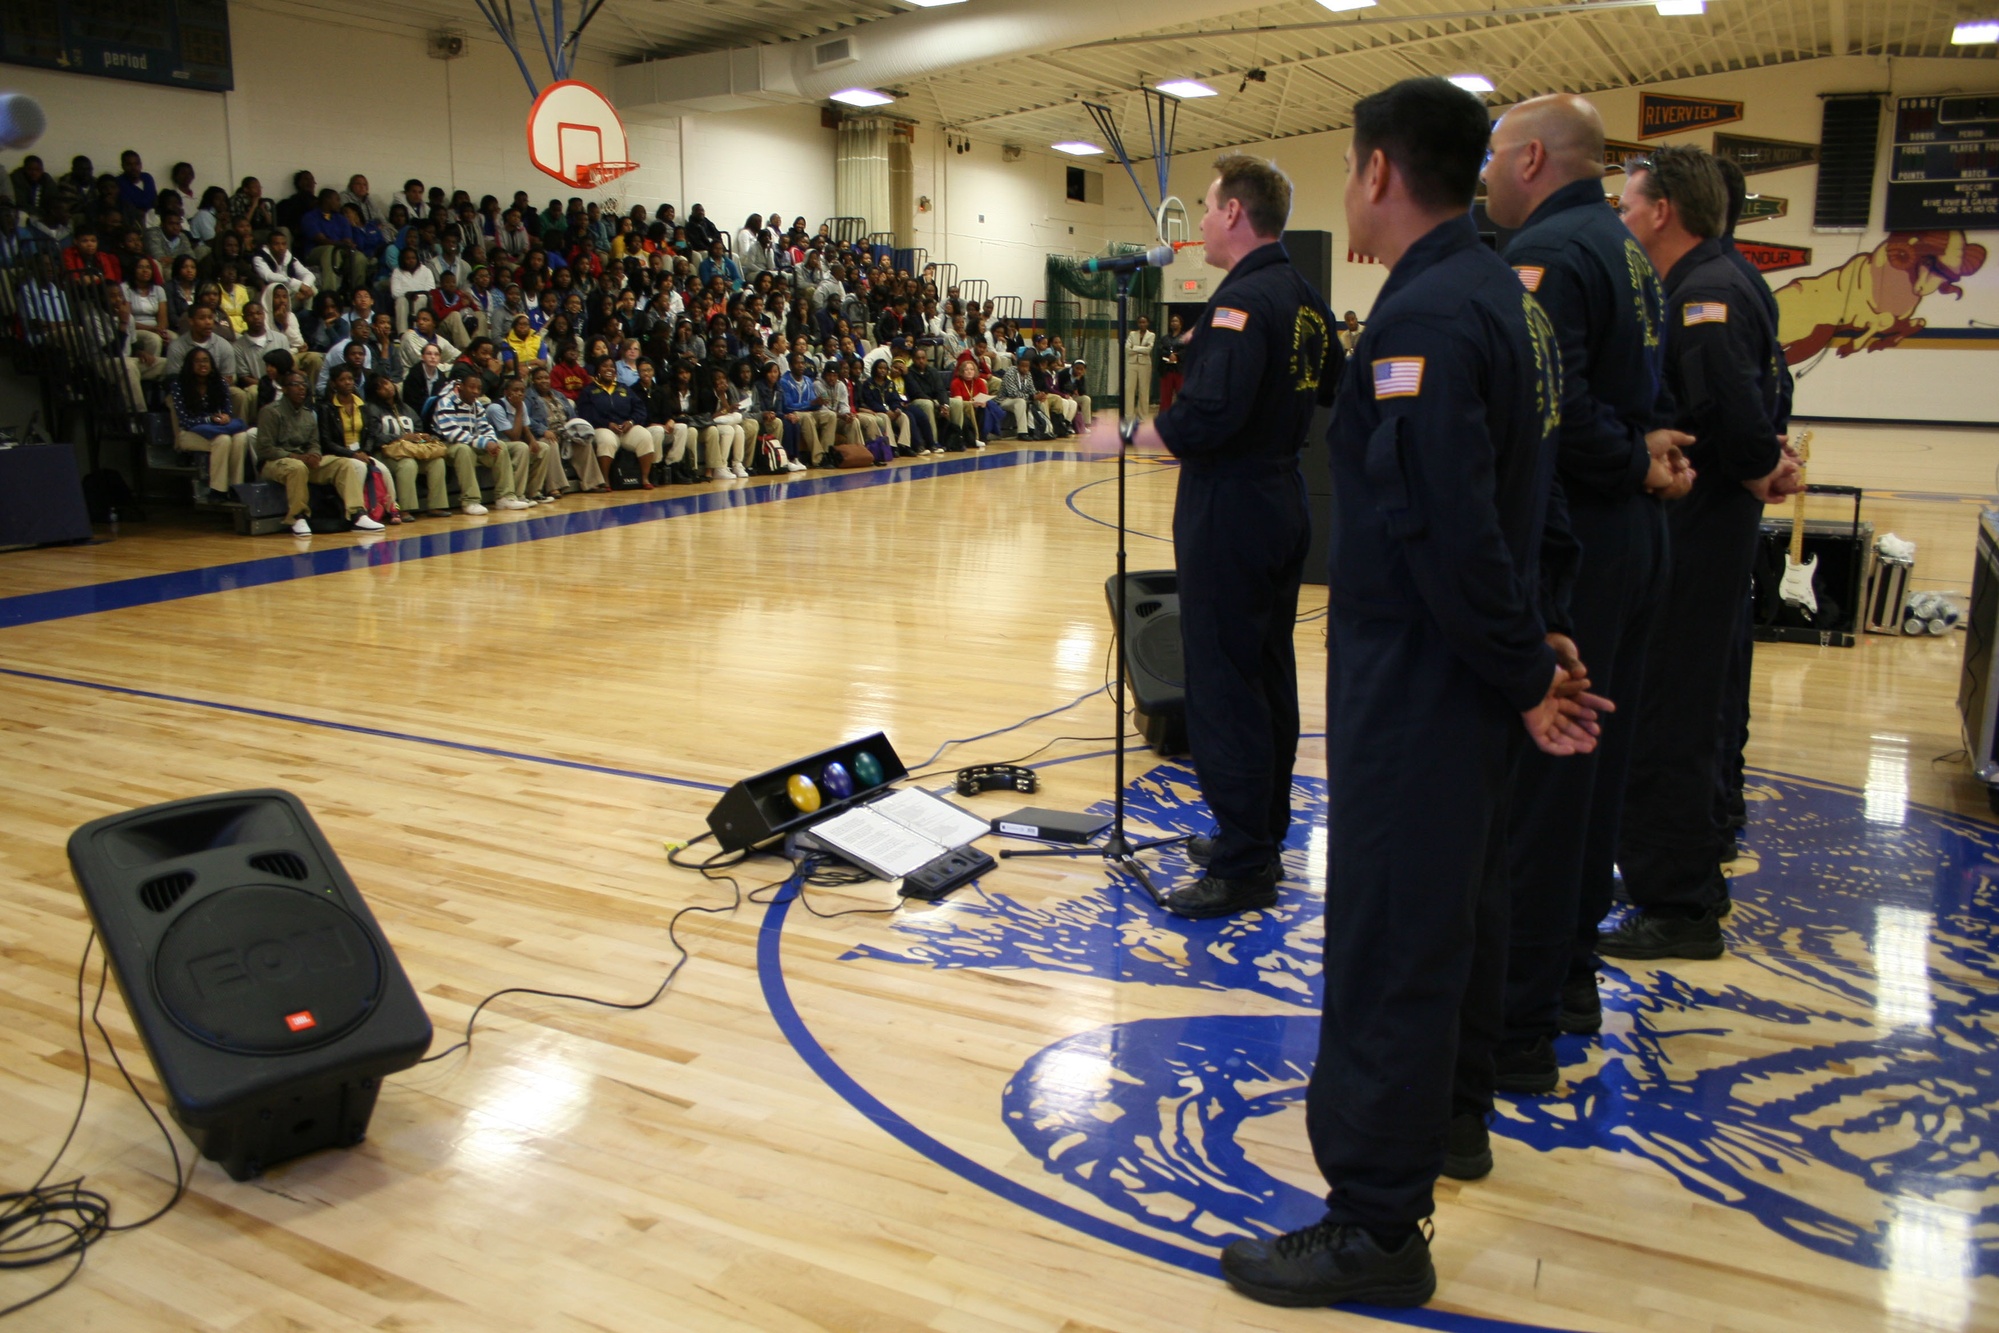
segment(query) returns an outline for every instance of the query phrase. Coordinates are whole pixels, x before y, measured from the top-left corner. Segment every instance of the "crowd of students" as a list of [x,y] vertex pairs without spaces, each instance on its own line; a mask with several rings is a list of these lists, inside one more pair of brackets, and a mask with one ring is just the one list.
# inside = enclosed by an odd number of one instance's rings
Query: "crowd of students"
[[1092,414],[1087,366],[1045,335],[1030,336],[924,271],[897,270],[890,250],[808,229],[805,217],[752,214],[731,233],[694,204],[683,219],[671,203],[617,214],[576,197],[536,210],[523,190],[506,203],[409,181],[387,198],[357,174],[339,191],[299,171],[286,198],[273,201],[252,176],[230,191],[177,162],[161,187],[129,150],[114,176],[78,156],[60,177],[31,155],[12,173],[0,206],[0,266],[21,273],[12,297],[23,340],[83,342],[134,412],[169,410],[177,448],[207,456],[209,500],[228,503],[232,485],[257,477],[287,486],[292,527],[305,533],[311,482],[332,485],[361,529],[450,511],[453,485],[464,513],[553,502],[563,494],[890,462],[895,457],[982,448],[995,434],[1045,440],[1076,432]]

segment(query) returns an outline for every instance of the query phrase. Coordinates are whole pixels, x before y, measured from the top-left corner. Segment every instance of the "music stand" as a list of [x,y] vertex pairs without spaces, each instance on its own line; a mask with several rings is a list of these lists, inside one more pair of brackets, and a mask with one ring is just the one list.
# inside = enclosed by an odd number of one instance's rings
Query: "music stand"
[[[1119,447],[1117,467],[1117,512],[1116,587],[1112,650],[1115,667],[1113,682],[1115,751],[1114,757],[1113,818],[1107,839],[1103,847],[1001,849],[1000,858],[1047,857],[1076,857],[1100,850],[1106,864],[1122,870],[1139,884],[1157,905],[1164,906],[1164,898],[1137,857],[1139,852],[1187,841],[1194,835],[1186,834],[1132,843],[1125,830],[1125,684],[1127,669],[1123,643],[1127,609],[1127,519],[1126,515],[1127,447]],[[1117,306],[1117,401],[1122,405],[1126,388],[1126,342],[1130,286],[1136,270],[1116,272]]]

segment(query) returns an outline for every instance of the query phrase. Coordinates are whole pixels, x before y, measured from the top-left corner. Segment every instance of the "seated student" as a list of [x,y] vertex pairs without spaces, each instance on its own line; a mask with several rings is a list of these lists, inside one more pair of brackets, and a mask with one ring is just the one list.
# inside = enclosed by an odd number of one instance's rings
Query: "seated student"
[[787,371],[778,382],[784,403],[785,420],[795,429],[794,450],[810,467],[821,467],[826,448],[833,442],[838,423],[836,415],[827,405],[819,376],[805,353],[794,348],[786,359]]
[[74,231],[70,244],[62,252],[63,267],[70,281],[78,286],[96,289],[108,284],[115,286],[123,281],[123,269],[119,257],[101,249],[99,236],[95,229],[84,227]]
[[403,248],[389,280],[389,294],[398,331],[409,328],[413,310],[427,307],[428,298],[437,285],[436,275],[424,262],[418,247],[413,244]]
[[369,518],[363,509],[362,484],[367,465],[355,458],[325,456],[322,452],[319,417],[308,399],[306,378],[296,370],[285,378],[283,394],[259,413],[255,448],[262,479],[283,483],[287,493],[286,519],[297,536],[311,536],[311,529],[306,516],[310,510],[309,482],[335,485],[351,525],[360,531],[380,531],[383,525]]
[[295,301],[312,299],[318,293],[310,272],[291,252],[287,235],[282,229],[270,232],[263,246],[252,254],[252,267],[257,283],[266,290],[267,302],[269,288],[275,284],[284,286]]
[[589,386],[591,376],[581,363],[581,351],[575,339],[571,338],[559,344],[551,370],[551,381],[554,388],[573,402],[578,401],[581,393]]
[[215,370],[231,388],[236,416],[247,421],[249,416],[246,404],[249,377],[238,364],[232,344],[216,328],[216,312],[206,304],[191,307],[187,330],[170,344],[156,365],[143,372],[145,379],[176,376],[191,352],[197,349],[206,350],[212,359]]
[[[701,433],[695,422],[697,411],[694,364],[684,359],[674,361],[667,377],[652,384],[647,391],[649,426],[669,470],[669,479],[689,482],[698,480],[696,469],[700,459]],[[642,374],[650,362],[642,363]]]
[[913,453],[908,415],[904,408],[905,399],[894,390],[888,361],[876,361],[869,369],[868,378],[857,386],[857,414],[861,418],[863,438],[867,440],[885,439],[896,456],[908,456]]
[[842,357],[834,355],[828,357],[818,382],[822,401],[833,418],[832,426],[821,440],[827,445],[842,443],[863,444],[860,423],[855,413],[851,379],[843,368],[846,364]]
[[744,461],[743,415],[736,409],[737,397],[725,365],[703,365],[697,382],[696,399],[697,413],[712,423],[702,428],[701,437],[710,481],[749,476]]
[[209,500],[219,502],[229,499],[231,486],[249,479],[250,428],[240,412],[241,405],[205,347],[196,347],[186,356],[178,373],[168,381],[168,393],[176,424],[176,447],[187,452],[207,453],[209,460]]
[[358,459],[368,468],[378,473],[390,497],[383,521],[387,524],[399,524],[403,521],[395,499],[396,479],[386,461],[367,449],[367,420],[363,396],[357,385],[358,370],[347,364],[335,369],[330,379],[326,400],[318,407],[322,452],[328,456]]
[[1045,395],[1037,390],[1031,370],[1016,360],[1003,373],[998,398],[1003,408],[1012,413],[1016,437],[1032,440],[1044,440],[1050,437],[1050,427],[1044,404]]
[[[1088,379],[1088,367],[1083,359],[1079,358],[1058,370],[1057,379],[1058,392],[1070,400],[1074,408],[1070,419],[1078,433],[1090,424],[1093,414],[1093,408]],[[1060,364],[1060,354],[1058,350],[1058,367]]]
[[[479,375],[469,367],[456,367],[451,388],[440,395],[431,417],[440,437],[449,442],[469,445],[481,466],[490,469],[497,498],[494,507],[503,510],[520,510],[532,507],[521,497],[522,481],[529,464],[530,451],[526,442],[502,441],[479,403]],[[476,490],[465,493],[469,505],[482,499]]]
[[[807,466],[801,456],[804,449],[800,432],[793,431],[787,441],[787,415],[782,387],[783,367],[775,357],[763,362],[752,384],[752,399],[748,414],[756,421],[759,441],[773,440],[785,454],[784,470],[791,472],[805,471]],[[747,374],[748,367],[746,363],[742,371]]]
[[980,373],[979,361],[968,351],[956,361],[956,376],[950,385],[952,426],[970,433],[972,448],[984,448],[983,409],[990,400],[987,381]]
[[[375,460],[386,467],[392,479],[398,509],[404,519],[413,519],[422,511],[439,517],[450,513],[445,471],[448,464],[456,469],[462,487],[468,495],[477,493],[476,467],[470,447],[464,444],[448,444],[421,430],[413,412],[401,399],[393,378],[376,371],[367,375],[363,406],[364,430],[361,447]],[[417,476],[421,470],[430,503],[425,511],[418,510]],[[468,505],[467,512],[485,513],[483,506]]]
[[456,272],[448,269],[440,276],[438,284],[428,295],[428,307],[437,330],[458,346],[468,346],[475,336],[467,324],[468,317],[476,324],[478,312],[476,304],[468,292],[461,290]]
[[425,346],[436,346],[443,361],[447,363],[456,361],[460,355],[458,348],[438,335],[435,319],[428,308],[420,308],[416,313],[411,327],[401,336],[400,345],[402,354],[407,361],[413,362],[420,358]]
[[[284,381],[297,368],[290,352],[281,347],[266,350],[262,359],[262,374],[253,388],[250,404],[254,413],[260,416],[262,409],[282,396]],[[255,415],[245,420],[255,420]]]
[[506,345],[513,355],[518,373],[526,374],[542,356],[544,336],[533,329],[529,315],[521,312],[512,319],[510,329],[506,336]]
[[317,286],[321,292],[358,290],[367,283],[367,260],[356,244],[353,227],[341,209],[338,191],[328,188],[320,191],[315,208],[305,213],[300,221],[306,261],[319,275]]
[[952,422],[949,372],[934,365],[929,347],[919,346],[912,351],[910,362],[903,372],[902,392],[908,400],[911,411],[924,422],[932,451],[941,451],[943,438],[941,426]]
[[577,488],[584,493],[601,493],[610,489],[603,477],[597,459],[593,429],[575,413],[573,403],[553,387],[547,362],[536,362],[529,368],[527,396],[533,419],[543,422],[548,433],[557,439],[577,479]]
[[1040,404],[1056,438],[1075,434],[1073,422],[1078,405],[1060,391],[1056,352],[1051,349],[1040,351],[1033,359],[1032,380]]
[[529,456],[523,498],[533,504],[552,503],[566,490],[566,476],[563,471],[559,443],[546,428],[545,417],[541,429],[536,428],[527,398],[525,381],[517,373],[504,377],[500,394],[487,404],[486,413],[500,439],[509,444],[526,444]]
[[416,362],[402,382],[401,391],[404,402],[423,419],[425,406],[443,397],[451,388],[449,375],[443,364],[441,352],[438,346],[432,344],[422,347]]
[[909,378],[911,364],[907,356],[899,354],[888,362],[889,382],[894,391],[903,401],[903,408],[906,418],[906,432],[912,454],[920,455],[940,451],[934,429],[934,418],[924,410],[933,406],[927,402],[920,405],[910,397]]
[[234,262],[225,262],[218,267],[214,285],[219,293],[219,312],[227,320],[229,330],[236,335],[242,334],[248,326],[242,310],[255,299],[249,288],[242,283],[237,267]]
[[616,376],[619,384],[628,388],[636,386],[639,380],[639,363],[643,355],[641,342],[636,338],[627,338],[619,345],[617,354]]
[[593,427],[594,446],[606,475],[611,472],[611,461],[621,447],[636,454],[641,489],[654,489],[650,474],[654,459],[652,434],[644,428],[648,420],[646,405],[636,392],[617,383],[616,358],[605,353],[593,362],[594,380],[577,396],[577,413]]

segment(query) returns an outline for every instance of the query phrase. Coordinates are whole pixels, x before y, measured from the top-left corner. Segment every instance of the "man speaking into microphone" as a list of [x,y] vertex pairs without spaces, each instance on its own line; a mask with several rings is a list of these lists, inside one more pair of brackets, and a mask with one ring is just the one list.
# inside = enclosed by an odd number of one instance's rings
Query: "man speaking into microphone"
[[1201,224],[1205,260],[1228,272],[1192,328],[1181,356],[1184,383],[1170,407],[1148,421],[1102,422],[1086,438],[1094,450],[1163,447],[1181,460],[1174,523],[1189,742],[1195,769],[1217,827],[1213,837],[1192,839],[1188,853],[1207,873],[1164,898],[1167,910],[1188,918],[1215,917],[1274,905],[1281,872],[1280,852],[1290,821],[1290,787],[1300,728],[1293,625],[1311,529],[1299,456],[1315,405],[1329,403],[1345,360],[1325,302],[1292,264],[1281,241],[1292,199],[1291,181],[1269,160],[1234,153],[1217,158]]

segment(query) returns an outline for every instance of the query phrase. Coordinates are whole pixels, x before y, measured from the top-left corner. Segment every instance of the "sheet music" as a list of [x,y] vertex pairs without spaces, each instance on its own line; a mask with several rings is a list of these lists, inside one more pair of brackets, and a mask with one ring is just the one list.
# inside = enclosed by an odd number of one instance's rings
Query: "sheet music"
[[814,839],[885,879],[899,879],[942,855],[946,848],[863,805],[812,826],[810,832]]
[[907,788],[810,826],[810,834],[815,840],[885,879],[898,879],[954,849],[962,847],[991,831],[987,822],[925,792]]
[[870,804],[874,808],[898,823],[941,845],[940,852],[965,846],[991,831],[989,823],[952,804],[921,790],[910,788],[898,791]]

